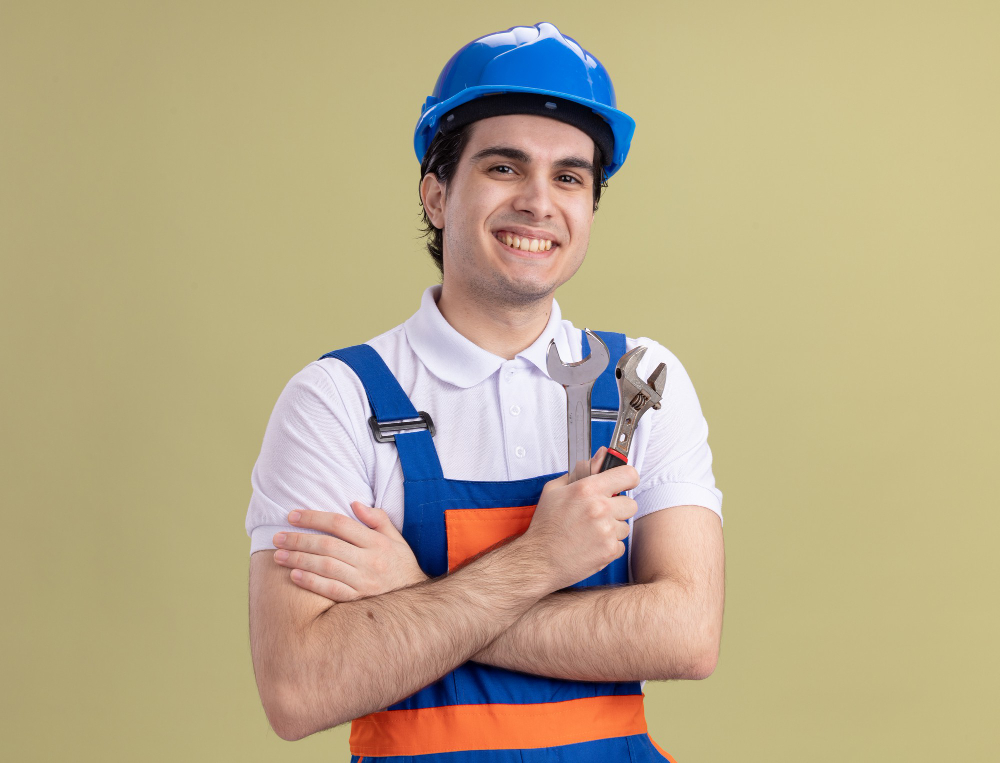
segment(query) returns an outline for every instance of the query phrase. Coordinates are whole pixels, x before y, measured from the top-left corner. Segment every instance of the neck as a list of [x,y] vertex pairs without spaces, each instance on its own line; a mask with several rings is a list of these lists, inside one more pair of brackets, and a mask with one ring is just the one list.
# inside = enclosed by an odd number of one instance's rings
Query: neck
[[537,340],[547,326],[551,312],[552,296],[522,305],[501,307],[495,304],[484,305],[476,300],[463,299],[458,295],[451,293],[443,286],[438,302],[438,309],[451,326],[463,336],[494,355],[510,360]]

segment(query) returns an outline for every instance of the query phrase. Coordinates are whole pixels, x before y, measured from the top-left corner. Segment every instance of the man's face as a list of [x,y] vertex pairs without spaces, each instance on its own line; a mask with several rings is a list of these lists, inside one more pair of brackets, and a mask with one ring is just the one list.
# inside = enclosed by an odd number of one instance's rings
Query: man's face
[[585,132],[562,122],[534,115],[511,115],[484,119],[473,124],[466,147],[440,201],[438,227],[443,227],[444,288],[449,298],[462,297],[497,306],[524,306],[547,298],[576,272],[585,258],[593,216],[593,174],[594,142]]

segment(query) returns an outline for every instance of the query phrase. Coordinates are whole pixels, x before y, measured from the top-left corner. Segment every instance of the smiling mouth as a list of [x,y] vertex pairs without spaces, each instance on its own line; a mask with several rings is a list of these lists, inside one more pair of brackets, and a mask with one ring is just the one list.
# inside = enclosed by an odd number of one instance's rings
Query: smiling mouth
[[553,246],[558,246],[551,240],[538,238],[524,237],[505,231],[498,231],[494,235],[497,240],[511,248],[530,253],[543,252],[551,250]]

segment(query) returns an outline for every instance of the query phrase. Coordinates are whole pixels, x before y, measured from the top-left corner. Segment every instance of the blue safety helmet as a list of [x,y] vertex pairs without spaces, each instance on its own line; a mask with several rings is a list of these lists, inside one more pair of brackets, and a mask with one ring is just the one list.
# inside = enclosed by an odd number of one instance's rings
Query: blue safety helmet
[[635,127],[634,119],[616,108],[615,92],[609,75],[603,65],[571,38],[563,36],[553,24],[544,22],[531,27],[516,27],[479,38],[461,49],[446,64],[437,81],[432,95],[426,99],[414,135],[414,147],[418,160],[422,160],[444,117],[456,107],[484,96],[507,93],[531,93],[563,99],[589,108],[608,124],[613,134],[613,149],[610,157],[605,156],[605,175],[610,178],[625,161]]

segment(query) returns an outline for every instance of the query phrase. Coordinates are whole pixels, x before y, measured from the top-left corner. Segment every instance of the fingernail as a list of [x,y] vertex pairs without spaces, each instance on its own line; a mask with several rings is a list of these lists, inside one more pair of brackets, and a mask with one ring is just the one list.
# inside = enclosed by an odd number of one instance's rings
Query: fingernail
[[275,545],[281,545],[285,543],[287,537],[285,533],[279,533],[274,536],[273,540]]
[[301,513],[297,511],[292,511],[288,516],[289,521],[292,523],[297,523],[301,518]]
[[292,571],[291,575],[292,579],[296,580],[297,581],[301,580],[302,576],[302,572],[297,569]]
[[274,557],[277,561],[282,562],[286,561],[289,556],[289,552],[285,550],[279,550],[275,553]]

